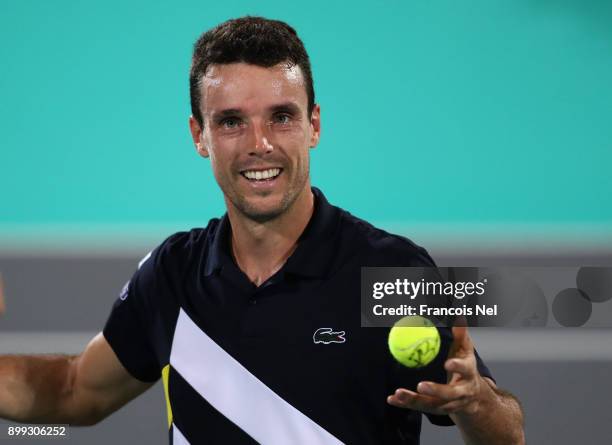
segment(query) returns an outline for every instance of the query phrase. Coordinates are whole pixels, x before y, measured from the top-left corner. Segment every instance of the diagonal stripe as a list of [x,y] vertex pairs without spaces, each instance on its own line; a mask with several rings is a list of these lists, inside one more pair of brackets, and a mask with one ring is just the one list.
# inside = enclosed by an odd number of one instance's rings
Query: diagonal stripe
[[190,445],[188,441],[182,433],[174,423],[172,426],[173,430],[172,443],[174,445]]
[[172,367],[203,397],[216,409],[258,442],[265,445],[337,445],[343,443],[279,396],[218,345],[195,324],[181,308],[179,315],[173,341],[170,360]]
[[162,370],[162,378],[167,411],[168,429],[172,425],[173,419],[172,411],[169,394],[169,376],[170,364],[167,364]]

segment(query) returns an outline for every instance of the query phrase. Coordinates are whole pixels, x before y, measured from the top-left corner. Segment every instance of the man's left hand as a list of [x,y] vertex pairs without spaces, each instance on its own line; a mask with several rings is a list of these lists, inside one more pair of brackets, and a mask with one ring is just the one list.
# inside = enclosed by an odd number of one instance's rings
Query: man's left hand
[[478,411],[483,392],[495,387],[495,383],[489,379],[485,380],[480,375],[477,368],[473,344],[467,330],[467,326],[454,326],[452,330],[453,340],[449,354],[444,366],[448,376],[447,383],[443,384],[427,381],[420,382],[417,386],[417,392],[402,388],[397,389],[395,393],[387,398],[387,402],[394,406],[421,411],[432,414],[439,415],[458,413],[473,414]]

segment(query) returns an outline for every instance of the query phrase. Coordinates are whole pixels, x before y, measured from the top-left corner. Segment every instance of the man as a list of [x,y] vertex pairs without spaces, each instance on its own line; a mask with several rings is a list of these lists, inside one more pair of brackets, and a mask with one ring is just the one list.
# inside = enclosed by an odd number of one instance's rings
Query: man
[[418,444],[422,411],[434,424],[456,424],[469,444],[523,444],[522,415],[517,400],[496,387],[485,364],[476,356],[466,328],[441,329],[442,349],[434,363],[417,371],[396,364],[385,347],[388,329],[360,328],[359,278],[361,266],[433,266],[427,252],[406,239],[386,233],[328,203],[320,190],[310,187],[309,150],[318,144],[321,125],[320,107],[316,104],[308,55],[294,30],[285,23],[252,17],[227,21],[204,34],[196,43],[190,76],[192,111],[189,124],[198,153],[209,160],[227,205],[227,215],[210,221],[207,227],[173,235],[145,258],[115,304],[105,327],[77,357],[1,357],[0,362],[0,416],[18,421],[87,425],[96,423],[150,387],[161,375],[166,393],[170,440],[174,443],[240,444],[258,442],[268,444]]

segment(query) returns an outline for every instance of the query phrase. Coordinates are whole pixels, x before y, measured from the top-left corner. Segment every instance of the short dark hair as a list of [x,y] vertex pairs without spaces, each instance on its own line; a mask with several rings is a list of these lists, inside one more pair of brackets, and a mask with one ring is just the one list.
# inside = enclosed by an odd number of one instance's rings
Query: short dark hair
[[302,41],[292,27],[285,22],[253,16],[247,16],[239,18],[232,19],[222,23],[201,35],[195,43],[190,72],[190,97],[192,114],[202,127],[203,121],[200,109],[200,80],[211,64],[226,64],[240,62],[266,67],[270,67],[285,61],[292,65],[296,65],[300,67],[304,77],[308,101],[308,114],[311,115],[315,102],[313,82],[309,58]]

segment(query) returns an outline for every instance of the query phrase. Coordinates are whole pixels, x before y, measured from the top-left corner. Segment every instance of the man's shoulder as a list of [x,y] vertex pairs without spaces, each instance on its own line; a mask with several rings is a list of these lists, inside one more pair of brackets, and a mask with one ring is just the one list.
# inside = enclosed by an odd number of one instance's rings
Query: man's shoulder
[[341,209],[344,230],[350,233],[351,241],[361,254],[366,256],[372,262],[379,262],[390,265],[397,263],[396,265],[415,266],[434,266],[435,264],[426,249],[405,236],[387,231],[363,219],[356,216],[345,210]]
[[183,249],[197,246],[201,247],[201,245],[207,243],[215,233],[220,221],[220,218],[212,218],[205,227],[198,227],[183,231],[176,232],[166,238],[160,246],[164,246],[168,249]]
[[[189,230],[176,232],[169,236],[144,258],[154,267],[162,265],[166,265],[168,261],[174,262],[188,262],[193,260],[196,256],[200,257],[204,250],[208,249],[209,245],[217,230],[220,220],[219,218],[214,218],[209,221],[207,226],[203,227],[193,228]],[[148,261],[149,257],[152,261]]]

